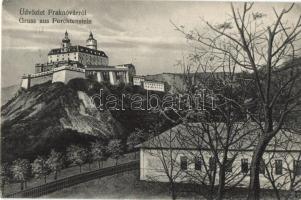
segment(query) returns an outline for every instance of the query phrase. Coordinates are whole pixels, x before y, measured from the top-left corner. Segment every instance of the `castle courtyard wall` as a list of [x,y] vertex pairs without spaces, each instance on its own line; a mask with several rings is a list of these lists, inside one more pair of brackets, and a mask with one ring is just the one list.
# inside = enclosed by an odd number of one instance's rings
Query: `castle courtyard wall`
[[57,82],[62,82],[66,84],[72,79],[77,78],[85,78],[85,71],[86,70],[73,67],[63,66],[55,69],[53,74],[52,83]]

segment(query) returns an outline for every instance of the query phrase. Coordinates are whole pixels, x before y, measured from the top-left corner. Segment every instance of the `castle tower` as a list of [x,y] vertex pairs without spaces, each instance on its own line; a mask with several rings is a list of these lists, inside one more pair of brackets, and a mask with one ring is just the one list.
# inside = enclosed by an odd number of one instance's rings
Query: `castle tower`
[[97,50],[97,39],[96,41],[93,37],[93,35],[91,31],[88,40],[87,38],[86,45],[88,48]]
[[62,48],[64,52],[67,52],[71,45],[70,40],[68,37],[68,33],[66,29],[65,36],[62,40]]

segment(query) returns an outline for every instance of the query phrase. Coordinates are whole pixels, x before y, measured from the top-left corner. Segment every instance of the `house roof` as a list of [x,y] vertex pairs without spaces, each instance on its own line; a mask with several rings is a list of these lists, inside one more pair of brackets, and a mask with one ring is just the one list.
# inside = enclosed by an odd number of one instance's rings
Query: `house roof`
[[[191,123],[187,124],[180,124],[148,140],[137,146],[137,147],[149,149],[173,149],[210,150],[210,144],[214,144],[214,148],[218,150],[223,150],[226,142],[227,134],[227,127],[225,123],[213,123],[209,124],[195,123]],[[246,123],[238,122],[233,125],[230,134],[230,140],[231,144],[229,147],[230,150],[241,151],[253,151],[258,139],[260,132],[258,126],[253,123]],[[280,133],[270,143],[266,150],[269,151],[301,151],[301,135],[292,134],[291,132],[280,130]]]

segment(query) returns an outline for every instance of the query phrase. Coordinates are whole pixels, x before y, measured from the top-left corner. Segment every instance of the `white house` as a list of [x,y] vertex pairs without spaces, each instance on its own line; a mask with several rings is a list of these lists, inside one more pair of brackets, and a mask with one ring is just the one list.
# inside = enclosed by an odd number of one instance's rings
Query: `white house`
[[146,77],[144,76],[140,76],[137,75],[133,76],[133,85],[140,86],[144,88],[145,90],[154,91],[164,92],[166,90],[165,85],[165,83],[160,81],[146,79]]
[[[195,123],[185,125],[181,124],[176,126],[149,140],[139,145],[140,151],[140,180],[149,181],[169,182],[167,175],[172,175],[176,183],[178,182],[209,183],[208,176],[212,171],[216,170],[217,174],[219,170],[213,150],[217,153],[218,157],[222,158],[223,154],[223,149],[222,142],[215,142],[218,140],[222,141],[226,139],[226,127],[224,123],[217,123],[219,124],[205,126],[199,123]],[[276,139],[271,142],[263,156],[263,160],[260,171],[261,188],[272,189],[270,180],[275,182],[278,188],[288,190],[291,186],[296,192],[301,189],[301,135],[295,135],[286,131],[281,130]],[[260,133],[254,124],[249,124],[237,123],[232,129],[233,137],[231,137],[235,143],[229,147],[228,157],[229,163],[226,169],[226,180],[228,177],[228,186],[236,184],[239,187],[248,187],[250,175],[249,171],[252,155],[257,136]],[[218,176],[214,176],[215,184],[218,184]],[[212,149],[209,145],[210,142],[216,146]],[[274,179],[268,178],[270,176],[274,177]],[[204,131],[207,127],[209,131]]]

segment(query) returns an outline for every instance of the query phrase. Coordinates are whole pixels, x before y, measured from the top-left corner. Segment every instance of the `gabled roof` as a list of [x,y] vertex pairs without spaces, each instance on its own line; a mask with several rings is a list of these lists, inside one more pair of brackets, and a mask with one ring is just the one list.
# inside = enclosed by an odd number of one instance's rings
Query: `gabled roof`
[[[205,125],[201,123],[190,123],[188,124],[180,124],[145,142],[137,146],[137,147],[149,149],[182,149],[203,150],[210,150],[209,144],[215,144],[215,149],[224,150],[222,143],[225,144],[227,136],[227,127],[225,123],[213,123]],[[258,138],[260,134],[259,128],[253,123],[246,123],[238,122],[233,125],[231,133],[232,142],[234,143],[228,149],[238,151],[253,151],[254,147],[258,141]],[[292,133],[284,130],[280,130],[279,134],[272,140],[267,148],[267,151],[282,151],[286,150],[291,151],[301,151],[301,135],[292,134]]]

